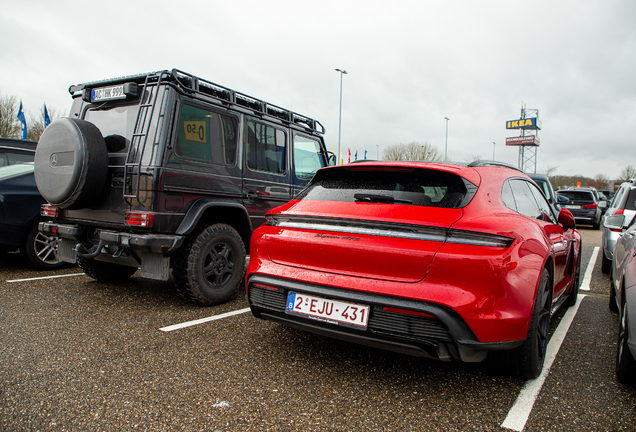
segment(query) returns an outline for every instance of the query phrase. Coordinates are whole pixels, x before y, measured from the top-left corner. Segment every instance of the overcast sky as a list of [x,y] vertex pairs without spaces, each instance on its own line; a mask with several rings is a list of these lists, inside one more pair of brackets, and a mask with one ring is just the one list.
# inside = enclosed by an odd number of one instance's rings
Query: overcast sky
[[541,143],[536,155],[538,172],[557,166],[556,174],[617,177],[625,166],[636,162],[636,0],[446,1],[222,1],[62,1],[0,0],[0,94],[21,98],[27,114],[36,117],[43,103],[59,112],[68,112],[71,102],[68,87],[72,84],[174,67],[313,118],[325,125],[327,147],[337,151],[340,77],[337,67],[348,72],[343,78],[341,147],[346,162],[348,148],[375,160],[389,145],[414,141],[435,145],[444,155],[448,116],[448,158],[464,162],[476,157],[495,159],[518,165],[518,147],[505,146],[505,138],[520,134],[505,128],[507,120],[519,119],[521,107],[537,109],[544,128],[538,133]]

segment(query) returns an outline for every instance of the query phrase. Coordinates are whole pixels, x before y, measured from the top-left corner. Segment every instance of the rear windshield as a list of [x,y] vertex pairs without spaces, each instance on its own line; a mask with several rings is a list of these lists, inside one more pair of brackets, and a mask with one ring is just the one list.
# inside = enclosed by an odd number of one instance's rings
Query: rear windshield
[[558,194],[566,197],[573,201],[585,201],[594,202],[595,200],[592,192],[582,191],[559,191]]
[[366,169],[362,170],[356,169],[340,168],[321,171],[308,188],[298,195],[297,199],[322,200],[326,201],[365,202],[452,208],[459,208],[468,192],[463,179],[457,175],[440,171],[424,169],[390,170]]

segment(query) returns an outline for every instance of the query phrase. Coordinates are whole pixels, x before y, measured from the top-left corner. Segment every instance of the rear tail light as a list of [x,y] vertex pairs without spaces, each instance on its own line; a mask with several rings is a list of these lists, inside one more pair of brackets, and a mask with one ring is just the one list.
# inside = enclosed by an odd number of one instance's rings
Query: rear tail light
[[153,217],[153,213],[139,212],[128,212],[125,216],[125,224],[127,225],[147,228],[152,226]]
[[598,207],[597,203],[590,203],[592,204],[588,204],[584,206],[584,208],[589,209],[597,209]]
[[49,204],[42,204],[41,206],[40,215],[46,217],[59,217],[59,209]]
[[617,209],[615,213],[613,214],[616,215],[622,215],[624,214],[624,210],[622,209]]

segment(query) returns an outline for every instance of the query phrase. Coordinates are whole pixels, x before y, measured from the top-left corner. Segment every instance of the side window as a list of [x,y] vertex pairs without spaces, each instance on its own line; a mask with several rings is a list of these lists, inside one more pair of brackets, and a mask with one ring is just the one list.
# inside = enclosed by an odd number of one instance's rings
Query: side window
[[181,109],[176,146],[175,150],[177,155],[186,158],[221,164],[234,164],[236,159],[236,121],[230,117],[198,107],[183,103]]
[[8,164],[11,165],[18,164],[26,162],[33,162],[34,160],[34,153],[32,154],[16,153],[7,153],[8,159]]
[[610,206],[611,208],[615,208],[619,206],[621,202],[623,194],[624,194],[625,190],[625,188],[620,188],[619,190],[612,201]]
[[5,154],[4,153],[0,153],[0,167],[8,165],[7,159]]
[[246,123],[246,130],[245,139],[246,143],[247,165],[251,170],[263,171],[275,174],[285,174],[286,170],[286,135],[284,131],[263,123],[257,122],[249,119]]
[[532,218],[537,218],[542,219],[542,213],[531,191],[527,182],[522,180],[513,180],[510,182],[517,207],[517,211],[525,216]]
[[325,166],[325,162],[321,150],[320,143],[318,140],[300,135],[295,135],[293,139],[294,163],[294,169],[296,177],[300,179],[311,180],[318,169]]
[[516,212],[518,211],[517,208],[510,183],[510,181],[506,181],[503,186],[502,191],[502,200],[505,206]]
[[549,221],[556,224],[556,220],[553,214],[550,206],[542,192],[536,187],[532,184],[528,183],[528,185],[543,215],[542,219],[545,221]]

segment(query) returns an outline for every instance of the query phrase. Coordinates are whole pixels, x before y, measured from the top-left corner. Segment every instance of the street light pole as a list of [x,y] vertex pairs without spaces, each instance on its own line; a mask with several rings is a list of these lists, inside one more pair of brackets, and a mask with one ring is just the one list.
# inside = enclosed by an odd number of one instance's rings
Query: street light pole
[[377,153],[376,160],[380,161],[379,160],[379,144],[376,145],[377,149]]
[[339,129],[338,148],[337,161],[336,165],[340,164],[341,160],[340,161],[341,149],[341,123],[342,101],[342,78],[344,74],[348,74],[346,70],[336,69],[334,70],[340,72],[341,76],[340,85],[340,98],[339,119]]
[[448,123],[449,119],[448,117],[444,117],[446,120],[446,135],[445,152],[445,159],[443,160],[447,161],[447,152],[448,144],[447,146],[448,138]]
[[493,162],[495,159],[495,142],[493,142]]

